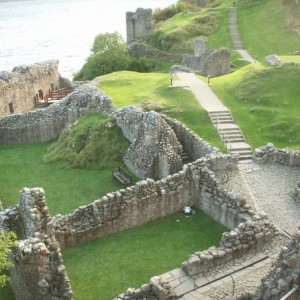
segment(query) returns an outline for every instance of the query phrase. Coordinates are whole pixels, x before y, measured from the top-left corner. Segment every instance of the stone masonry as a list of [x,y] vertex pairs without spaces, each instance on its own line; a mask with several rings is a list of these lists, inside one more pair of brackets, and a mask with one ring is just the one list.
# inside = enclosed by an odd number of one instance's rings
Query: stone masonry
[[213,77],[219,76],[230,73],[230,53],[228,49],[224,48],[213,50],[208,49],[206,38],[202,37],[195,40],[194,49],[194,55],[187,55],[189,54],[184,55],[182,61],[182,65],[191,69],[191,71],[200,74],[204,76],[208,76]]
[[124,136],[132,143],[124,158],[124,161],[127,166],[134,174],[143,179],[148,178],[161,179],[178,172],[182,167],[182,161],[181,157],[182,153],[182,147],[177,138],[175,133],[161,115],[153,111],[146,112],[134,107],[128,107],[116,112],[114,115],[117,121],[117,125],[122,129]]
[[68,124],[72,123],[80,116],[86,113],[98,113],[109,114],[115,110],[110,98],[93,85],[89,84],[84,84],[75,89],[74,91],[59,102],[52,105],[45,109],[21,114],[17,114],[0,118],[0,143],[34,143],[47,141],[57,137],[63,128]]
[[14,113],[19,113],[26,112],[34,108],[35,106],[34,96],[40,92],[45,96],[51,88],[58,88],[63,87],[63,82],[58,72],[58,61],[52,60],[53,61],[48,61],[26,66],[20,66],[16,67],[10,72],[0,72],[0,116],[7,115]]
[[126,20],[127,38],[127,42],[129,43],[137,38],[147,36],[148,34],[152,29],[154,25],[152,13],[152,9],[147,9],[139,8],[134,12],[126,12]]
[[16,251],[12,257],[14,266],[10,274],[10,284],[14,293],[16,300],[27,300],[38,299],[51,300],[55,299],[60,300],[67,300],[72,299],[72,292],[67,274],[63,263],[59,245],[55,238],[54,231],[47,225],[51,220],[45,198],[43,189],[37,188],[31,189],[25,188],[20,191],[19,203],[14,210],[15,214],[7,214],[7,211],[1,212],[0,219],[3,223],[8,223],[3,227],[9,230],[14,230],[8,225],[10,224],[8,216],[15,218],[17,213],[20,221],[19,224],[23,229],[18,232],[22,232],[22,236],[18,236],[19,239]]
[[270,273],[262,280],[262,284],[257,294],[254,298],[255,300],[264,299],[273,300],[282,299],[288,292],[293,291],[293,293],[287,299],[294,300],[300,299],[300,288],[299,290],[300,282],[300,227],[294,235],[290,244],[283,248],[276,263],[272,267]]

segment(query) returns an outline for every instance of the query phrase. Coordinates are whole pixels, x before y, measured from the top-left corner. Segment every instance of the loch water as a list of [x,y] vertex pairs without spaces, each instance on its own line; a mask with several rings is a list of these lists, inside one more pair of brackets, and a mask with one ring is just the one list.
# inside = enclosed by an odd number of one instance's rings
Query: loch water
[[123,37],[126,41],[126,11],[135,11],[138,7],[155,9],[164,7],[177,2],[173,0],[0,0],[0,71],[11,71],[13,67],[20,65],[24,65],[52,59],[59,59],[59,70],[62,76],[72,79],[74,73],[78,71],[84,63],[89,54],[94,39],[97,34],[116,31],[122,34]]

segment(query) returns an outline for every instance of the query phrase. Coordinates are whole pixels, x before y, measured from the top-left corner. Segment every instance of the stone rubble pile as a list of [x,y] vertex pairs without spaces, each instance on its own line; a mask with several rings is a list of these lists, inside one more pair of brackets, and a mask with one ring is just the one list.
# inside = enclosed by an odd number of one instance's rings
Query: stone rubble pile
[[271,55],[269,55],[264,58],[266,64],[272,67],[281,66],[282,64],[282,63],[280,59],[277,55],[273,54]]

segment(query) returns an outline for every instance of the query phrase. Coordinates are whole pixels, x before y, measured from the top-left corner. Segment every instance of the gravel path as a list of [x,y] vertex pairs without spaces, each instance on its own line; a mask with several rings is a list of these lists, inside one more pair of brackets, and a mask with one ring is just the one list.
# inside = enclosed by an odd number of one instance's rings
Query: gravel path
[[270,221],[278,226],[282,230],[287,232],[292,235],[300,224],[300,204],[293,199],[293,194],[295,190],[297,180],[300,176],[300,169],[276,164],[258,165],[253,162],[243,164],[239,164],[239,171],[233,172],[231,178],[226,187],[237,192],[244,197],[254,210],[258,210],[266,212]]

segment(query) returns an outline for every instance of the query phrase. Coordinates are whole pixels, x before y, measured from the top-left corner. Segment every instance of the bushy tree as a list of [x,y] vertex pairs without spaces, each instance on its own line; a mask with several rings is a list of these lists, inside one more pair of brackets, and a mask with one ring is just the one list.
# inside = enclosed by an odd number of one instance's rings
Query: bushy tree
[[85,63],[80,71],[74,76],[74,80],[91,80],[98,76],[110,73],[115,71],[127,69],[129,62],[129,56],[127,50],[126,44],[123,39],[121,35],[117,32],[113,33],[105,33],[97,35],[94,41],[91,51],[92,52]]
[[16,235],[12,232],[8,232],[10,233],[0,233],[0,288],[4,287],[6,284],[7,280],[7,276],[6,274],[8,270],[12,267],[12,263],[8,258],[8,254],[11,249],[15,246]]

